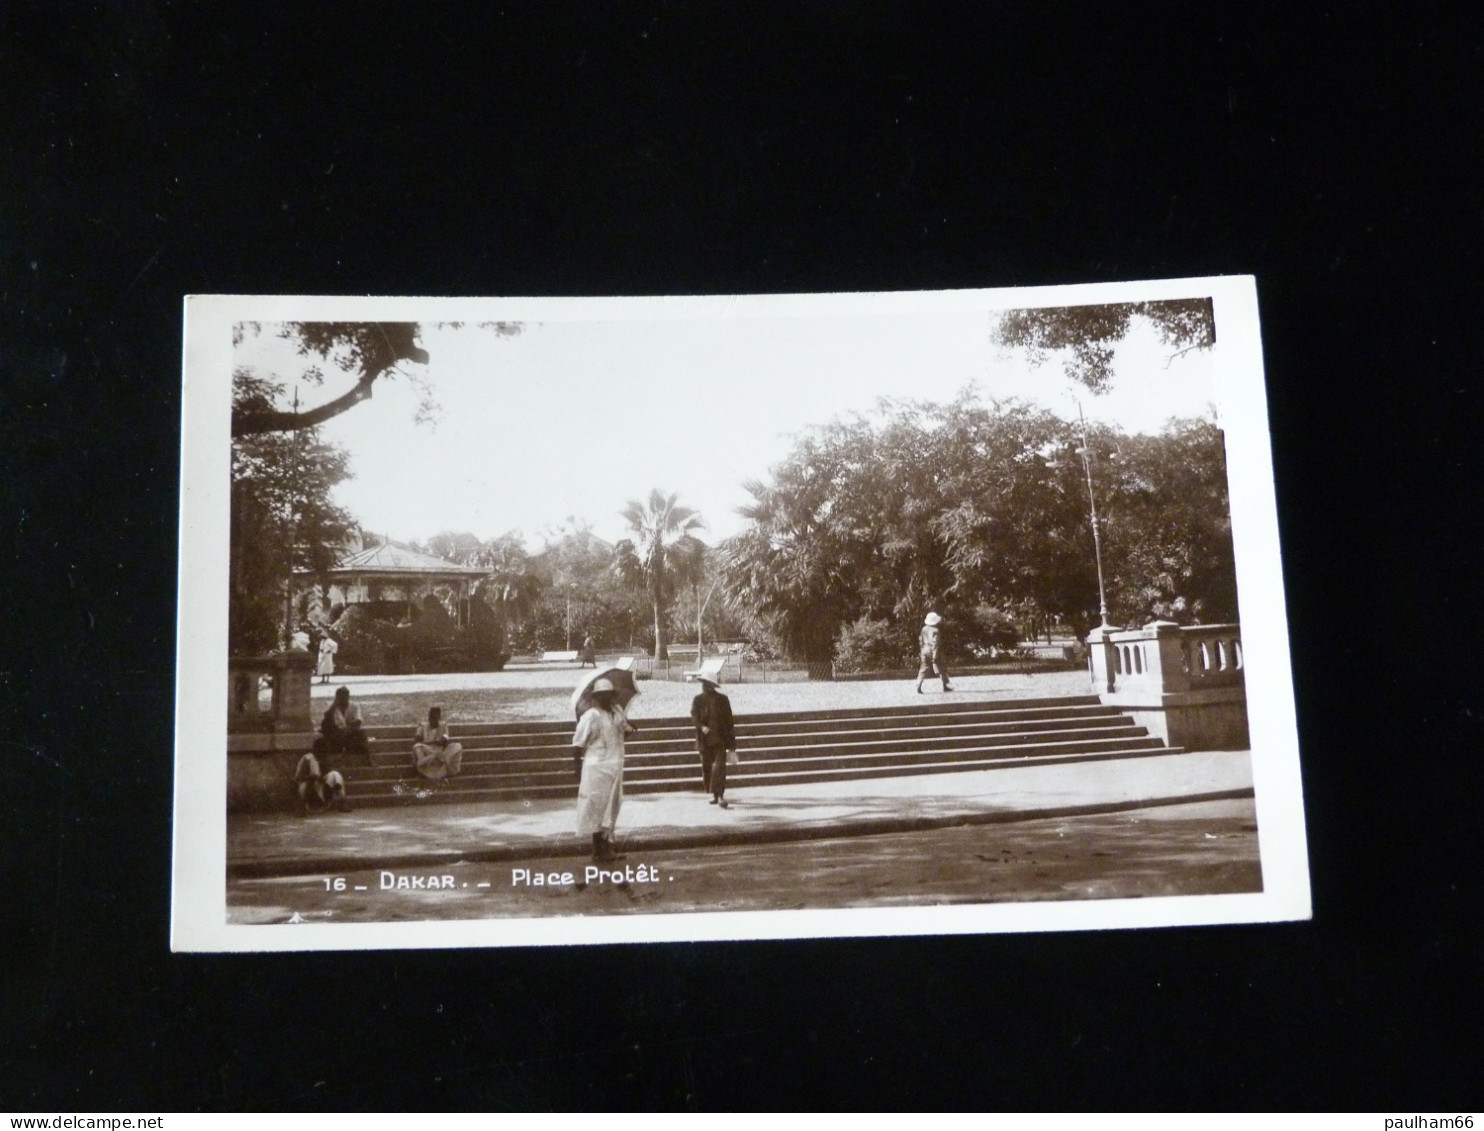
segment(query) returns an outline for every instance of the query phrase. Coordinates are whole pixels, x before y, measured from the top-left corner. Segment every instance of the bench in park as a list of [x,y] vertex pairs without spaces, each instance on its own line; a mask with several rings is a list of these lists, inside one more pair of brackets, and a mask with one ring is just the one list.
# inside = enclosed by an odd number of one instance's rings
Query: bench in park
[[685,680],[696,680],[705,678],[719,683],[721,672],[728,660],[728,656],[716,656],[704,660],[698,669],[684,672]]
[[579,661],[580,652],[576,650],[569,651],[546,651],[541,654],[539,662],[544,663],[575,663]]

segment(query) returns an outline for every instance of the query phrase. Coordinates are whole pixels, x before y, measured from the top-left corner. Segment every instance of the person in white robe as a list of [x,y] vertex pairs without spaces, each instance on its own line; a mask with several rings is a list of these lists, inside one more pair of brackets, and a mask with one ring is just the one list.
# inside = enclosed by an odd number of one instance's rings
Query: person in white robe
[[322,684],[327,684],[335,669],[335,655],[338,651],[338,643],[330,636],[326,634],[319,644],[317,672]]
[[625,737],[634,730],[617,700],[613,682],[600,677],[592,686],[591,696],[595,704],[581,716],[572,743],[575,767],[580,777],[577,813],[578,834],[591,836],[594,858],[600,861],[623,859],[614,842],[614,830],[621,805]]
[[461,768],[462,745],[451,739],[448,726],[441,719],[441,707],[431,707],[426,722],[418,725],[412,750],[414,766],[424,777],[436,782],[446,783],[447,779],[458,774]]

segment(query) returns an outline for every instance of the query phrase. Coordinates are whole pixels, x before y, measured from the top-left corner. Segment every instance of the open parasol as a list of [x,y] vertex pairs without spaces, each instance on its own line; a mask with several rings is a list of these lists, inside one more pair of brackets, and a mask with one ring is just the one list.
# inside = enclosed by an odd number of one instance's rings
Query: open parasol
[[616,700],[620,706],[625,708],[638,693],[631,667],[633,657],[620,657],[613,666],[598,669],[587,673],[574,690],[571,700],[576,718],[580,719],[585,712],[595,704],[591,697],[591,687],[598,679],[606,677],[615,686]]

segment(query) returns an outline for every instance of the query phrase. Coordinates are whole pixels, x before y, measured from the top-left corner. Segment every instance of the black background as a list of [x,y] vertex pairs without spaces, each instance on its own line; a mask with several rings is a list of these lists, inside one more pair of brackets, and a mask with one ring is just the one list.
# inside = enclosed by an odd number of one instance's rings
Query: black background
[[[12,4],[0,9],[0,279],[6,632],[0,1108],[71,1109],[853,1105],[1467,1109],[1480,1103],[1480,900],[1479,333],[1483,28],[1467,7],[1397,6],[1384,16],[1319,5],[708,3],[678,4]],[[171,956],[168,941],[181,300],[185,293],[654,294],[975,287],[1252,272],[1259,281],[1315,892],[1312,924],[1025,936],[279,956]]]

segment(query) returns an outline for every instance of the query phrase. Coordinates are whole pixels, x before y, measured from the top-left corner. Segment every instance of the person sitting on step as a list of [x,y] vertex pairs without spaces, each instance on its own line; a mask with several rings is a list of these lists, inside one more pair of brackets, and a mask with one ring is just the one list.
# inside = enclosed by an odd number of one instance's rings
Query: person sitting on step
[[462,745],[451,739],[448,726],[441,719],[441,708],[436,706],[429,709],[428,718],[416,728],[414,744],[412,748],[414,766],[426,779],[446,785],[449,778],[458,774],[461,769]]
[[366,763],[370,761],[369,738],[364,732],[359,705],[352,703],[349,688],[342,685],[335,693],[333,702],[322,718],[319,737],[314,742],[314,752],[323,760],[338,755],[351,755]]
[[303,754],[296,765],[295,778],[299,800],[299,815],[306,816],[312,806],[321,811],[332,805],[341,812],[349,811],[344,778],[337,770],[322,771],[319,761],[312,751]]

